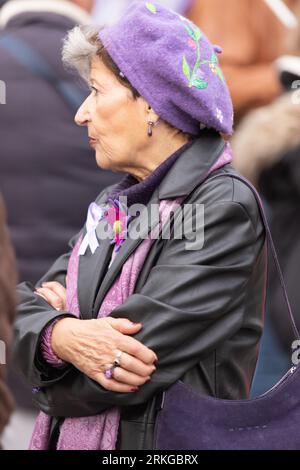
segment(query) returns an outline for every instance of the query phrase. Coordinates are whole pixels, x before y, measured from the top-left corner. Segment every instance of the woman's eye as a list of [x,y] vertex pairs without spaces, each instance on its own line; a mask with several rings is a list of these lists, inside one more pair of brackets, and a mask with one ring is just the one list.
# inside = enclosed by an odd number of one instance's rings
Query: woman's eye
[[92,86],[90,87],[91,91],[94,95],[95,96],[98,94],[99,90],[98,90],[94,87]]

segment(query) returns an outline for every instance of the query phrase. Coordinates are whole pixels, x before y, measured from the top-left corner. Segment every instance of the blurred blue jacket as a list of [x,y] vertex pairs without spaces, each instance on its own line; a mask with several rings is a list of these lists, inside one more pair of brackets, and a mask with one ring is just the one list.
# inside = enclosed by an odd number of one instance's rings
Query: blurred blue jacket
[[[35,283],[48,269],[51,264],[66,247],[66,243],[84,222],[88,205],[104,187],[117,182],[121,177],[109,172],[105,172],[97,167],[93,151],[89,147],[86,129],[77,127],[74,122],[74,113],[50,84],[35,76],[0,46],[0,79],[6,83],[6,104],[0,106],[0,185],[7,207],[9,226],[17,254],[20,281],[25,280]],[[0,35],[11,33],[34,48],[56,72],[59,77],[81,86],[83,93],[87,95],[88,91],[77,77],[64,69],[61,62],[61,54],[62,40],[66,34],[82,17],[82,22],[89,21],[89,16],[82,10],[68,2],[61,2],[60,13],[55,13],[53,3],[46,0],[37,3],[35,11],[26,10],[28,2],[25,0],[14,14],[3,16],[6,5],[0,12]],[[49,6],[49,11],[39,11],[41,3],[44,10]]]

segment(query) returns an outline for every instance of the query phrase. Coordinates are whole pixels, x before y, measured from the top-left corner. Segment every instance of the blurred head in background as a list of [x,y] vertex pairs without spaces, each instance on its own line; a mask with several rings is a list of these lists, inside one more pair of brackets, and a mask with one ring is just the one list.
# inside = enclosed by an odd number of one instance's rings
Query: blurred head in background
[[[114,23],[119,20],[124,13],[129,4],[134,0],[95,0],[95,7],[93,13],[93,20],[95,24],[106,25],[110,25]],[[184,15],[193,2],[199,0],[157,0],[157,4],[158,3],[179,13]]]
[[[193,2],[187,16],[198,25],[211,39],[214,43],[218,44],[223,48],[224,52],[220,58],[220,62],[229,85],[234,104],[236,121],[238,121],[253,109],[270,103],[285,92],[275,62],[281,56],[288,53],[287,41],[291,33],[297,33],[297,29],[288,28],[264,0],[225,0],[201,0]],[[287,9],[284,16],[291,16],[300,0],[285,0],[284,4]]]
[[[90,13],[93,9],[95,2],[95,0],[51,0],[49,1],[58,2],[63,2],[67,1],[71,3],[75,4],[85,10]],[[7,3],[12,0],[0,0],[0,8],[6,3]],[[34,0],[39,2],[42,0]],[[19,0],[21,2],[25,0]]]
[[94,6],[95,0],[67,0],[77,5],[85,10],[89,12],[91,12]]

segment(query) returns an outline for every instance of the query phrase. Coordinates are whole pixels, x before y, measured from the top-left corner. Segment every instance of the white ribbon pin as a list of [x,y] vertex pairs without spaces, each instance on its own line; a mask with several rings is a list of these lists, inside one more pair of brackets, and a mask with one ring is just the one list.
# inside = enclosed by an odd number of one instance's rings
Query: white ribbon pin
[[86,228],[87,232],[80,246],[79,251],[79,257],[85,254],[88,247],[89,247],[93,255],[99,245],[99,242],[96,235],[96,229],[99,223],[105,214],[105,208],[99,206],[94,202],[89,205],[86,224]]

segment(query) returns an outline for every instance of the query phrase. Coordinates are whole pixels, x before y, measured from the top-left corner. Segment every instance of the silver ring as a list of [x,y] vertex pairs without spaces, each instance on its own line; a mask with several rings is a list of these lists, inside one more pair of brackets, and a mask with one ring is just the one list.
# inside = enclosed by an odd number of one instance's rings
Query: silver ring
[[120,361],[122,353],[121,351],[119,352],[118,353],[115,358],[113,364],[114,367],[119,367],[120,365]]

